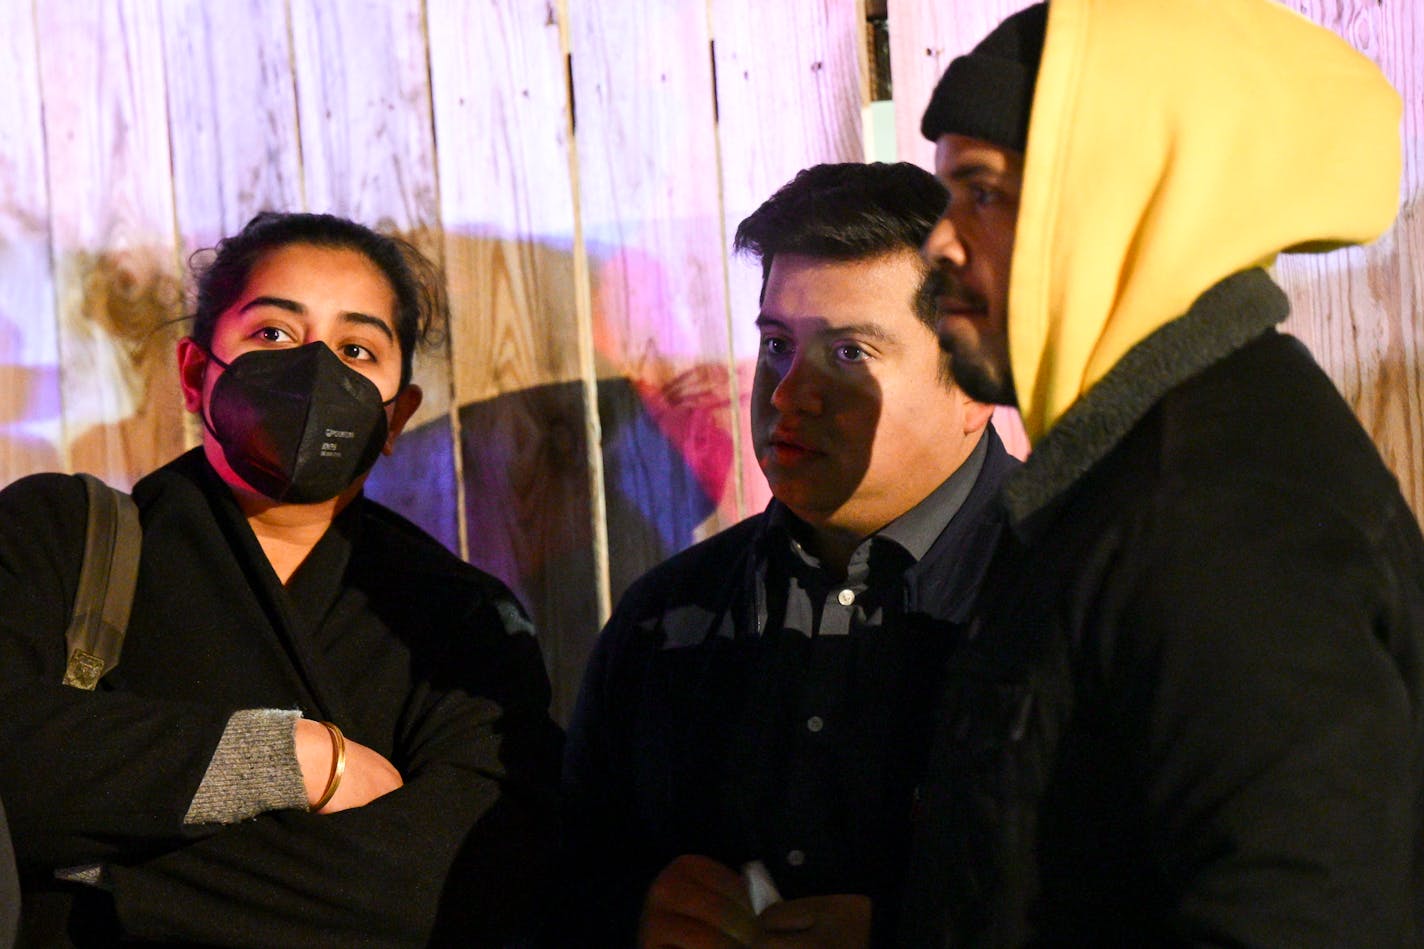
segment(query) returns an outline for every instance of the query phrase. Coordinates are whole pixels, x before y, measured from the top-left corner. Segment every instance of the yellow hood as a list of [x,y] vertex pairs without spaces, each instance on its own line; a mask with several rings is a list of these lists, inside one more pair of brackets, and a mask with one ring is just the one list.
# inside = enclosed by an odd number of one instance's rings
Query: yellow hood
[[1026,430],[1034,442],[1135,344],[1185,311],[1203,291],[1230,274],[1269,263],[1284,250],[1323,250],[1372,240],[1389,227],[1399,202],[1401,100],[1375,66],[1334,34],[1270,0],[1051,0],[1045,46],[1035,89],[1009,293],[1009,351]]

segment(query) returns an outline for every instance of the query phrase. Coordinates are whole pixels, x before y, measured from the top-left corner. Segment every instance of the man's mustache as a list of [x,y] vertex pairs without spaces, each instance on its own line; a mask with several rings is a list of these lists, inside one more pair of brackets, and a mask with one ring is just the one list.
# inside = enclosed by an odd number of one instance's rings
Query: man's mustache
[[945,266],[937,266],[932,269],[921,291],[927,299],[933,302],[939,311],[956,310],[987,311],[987,299],[964,284],[951,269]]

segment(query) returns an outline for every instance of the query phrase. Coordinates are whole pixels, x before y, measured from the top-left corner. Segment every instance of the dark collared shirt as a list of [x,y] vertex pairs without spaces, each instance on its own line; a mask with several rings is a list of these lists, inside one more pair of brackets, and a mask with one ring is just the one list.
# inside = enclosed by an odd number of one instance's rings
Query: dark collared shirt
[[730,822],[752,831],[754,848],[786,898],[815,893],[858,892],[872,894],[892,890],[904,857],[912,795],[923,753],[930,689],[950,644],[945,628],[917,623],[904,610],[904,576],[925,554],[963,504],[982,469],[988,441],[982,438],[963,465],[927,498],[855,548],[844,579],[832,577],[795,537],[805,528],[786,508],[774,503],[761,557],[757,623],[761,634],[728,780],[738,788],[728,799],[746,809]]
[[765,864],[784,898],[857,892],[873,899],[876,934],[893,934],[908,854],[914,790],[923,775],[938,688],[1004,521],[996,497],[1014,463],[991,427],[964,466],[918,506],[862,544],[850,574],[837,584],[791,544],[797,522],[777,505],[682,552],[648,573],[624,596],[594,650],[569,735],[564,765],[568,912],[557,915],[575,931],[558,933],[559,946],[630,946],[650,883],[678,855],[702,854],[736,869],[755,859]]

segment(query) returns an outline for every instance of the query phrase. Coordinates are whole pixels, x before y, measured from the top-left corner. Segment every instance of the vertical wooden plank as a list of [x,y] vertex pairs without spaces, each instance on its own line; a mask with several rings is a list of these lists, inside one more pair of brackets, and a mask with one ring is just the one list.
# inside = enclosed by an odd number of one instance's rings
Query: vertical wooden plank
[[759,339],[754,323],[758,308],[762,272],[754,260],[731,257],[731,242],[738,224],[800,170],[818,163],[864,160],[862,118],[864,17],[861,0],[815,0],[805,3],[771,5],[751,0],[711,0],[710,11],[714,43],[723,204],[724,247],[728,256],[728,293],[734,366],[742,516],[762,510],[771,497],[751,447],[748,408]]
[[[310,210],[340,214],[384,231],[401,233],[437,263],[442,254],[429,67],[421,0],[293,0],[291,8],[293,59],[297,87],[305,197]],[[418,353],[416,380],[425,393],[424,403],[397,444],[395,455],[379,462],[367,484],[367,493],[400,511],[455,550],[460,550],[455,436],[450,415],[450,355],[446,337]]]
[[897,150],[900,160],[911,161],[933,171],[934,146],[919,134],[920,121],[934,87],[952,60],[971,49],[1006,17],[1031,4],[1032,0],[888,0],[887,10]]
[[451,331],[470,560],[509,582],[533,613],[554,689],[554,712],[566,721],[603,614],[593,502],[596,478],[590,467],[591,370],[586,370],[588,338],[587,283],[577,274],[568,87],[561,19],[554,5],[511,0],[472,4],[457,0],[431,0],[428,14],[445,258],[454,307]]
[[0,81],[7,92],[0,99],[0,486],[33,472],[63,467],[57,326],[50,249],[49,201],[45,169],[40,90],[33,9],[29,3],[0,4]]
[[297,75],[307,204],[313,211],[327,211],[374,224],[386,224],[426,239],[436,254],[440,246],[429,70],[421,0],[293,0],[291,13],[295,71]]
[[637,576],[682,547],[736,520],[734,430],[712,82],[707,10],[704,4],[632,0],[619,3],[578,2],[569,6],[582,223],[589,260],[599,392],[612,591],[615,598]]
[[[196,251],[213,247],[221,238],[238,232],[259,210],[288,210],[301,208],[300,152],[285,0],[249,0],[215,5],[204,0],[167,0],[162,8],[175,212],[181,257],[186,263]],[[188,415],[184,443],[196,445],[202,436],[197,417]]]
[[1395,228],[1400,251],[1398,257],[1400,287],[1398,321],[1399,340],[1385,360],[1380,385],[1399,404],[1402,419],[1381,442],[1387,458],[1418,518],[1424,525],[1424,8],[1420,4],[1394,3],[1383,7],[1381,64],[1404,100],[1403,138],[1405,154],[1401,212]]
[[1292,301],[1292,315],[1284,327],[1302,339],[1340,388],[1398,479],[1417,516],[1424,520],[1424,315],[1424,203],[1421,199],[1421,144],[1424,140],[1424,84],[1419,80],[1420,62],[1424,60],[1424,14],[1416,4],[1380,4],[1356,0],[1344,3],[1319,0],[1289,0],[1288,5],[1312,20],[1332,30],[1377,63],[1404,96],[1405,175],[1402,212],[1394,228],[1372,245],[1321,255],[1290,255],[1280,258],[1275,272]]
[[285,0],[246,0],[217,4],[202,0],[167,0],[162,6],[176,213],[184,257],[238,231],[260,210],[294,210],[302,208],[301,157]]
[[60,318],[61,385],[71,465],[125,485],[182,450],[182,416],[172,346],[176,334],[169,321],[181,311],[175,257],[174,216],[160,21],[155,0],[117,0],[107,4],[36,4],[48,177],[64,187],[51,190],[52,240]]
[[[954,58],[970,50],[1006,17],[1031,4],[1032,0],[888,0],[887,10],[897,150],[900,160],[913,162],[933,172],[934,146],[920,135],[920,122],[931,94],[941,75]],[[1009,452],[1020,458],[1027,458],[1029,443],[1016,409],[1000,406],[996,408],[993,421]]]

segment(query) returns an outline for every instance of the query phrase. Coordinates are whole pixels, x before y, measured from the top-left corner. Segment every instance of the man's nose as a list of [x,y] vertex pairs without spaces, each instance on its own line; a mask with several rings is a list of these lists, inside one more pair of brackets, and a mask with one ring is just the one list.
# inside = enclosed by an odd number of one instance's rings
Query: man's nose
[[937,222],[922,246],[921,253],[926,262],[932,266],[937,266],[947,263],[956,268],[963,268],[967,262],[967,254],[958,232],[950,219],[949,214],[944,214]]
[[798,412],[806,414],[819,413],[823,403],[821,379],[817,370],[803,354],[798,353],[791,361],[777,383],[772,395],[772,405],[782,413]]

